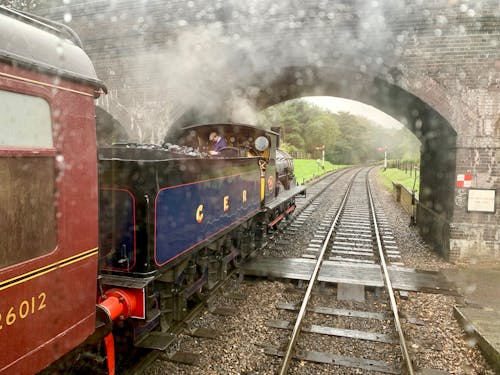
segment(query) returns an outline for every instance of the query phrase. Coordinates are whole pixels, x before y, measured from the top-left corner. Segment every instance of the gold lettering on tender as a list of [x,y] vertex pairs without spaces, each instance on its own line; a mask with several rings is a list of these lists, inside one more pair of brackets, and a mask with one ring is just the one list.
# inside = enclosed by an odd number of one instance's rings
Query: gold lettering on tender
[[229,210],[229,196],[224,196],[223,205],[224,210],[225,212]]
[[242,192],[242,201],[244,204],[247,200],[247,192],[248,191],[244,190]]
[[196,211],[196,221],[199,223],[201,223],[203,220],[204,215],[202,211],[203,211],[203,205],[199,205]]

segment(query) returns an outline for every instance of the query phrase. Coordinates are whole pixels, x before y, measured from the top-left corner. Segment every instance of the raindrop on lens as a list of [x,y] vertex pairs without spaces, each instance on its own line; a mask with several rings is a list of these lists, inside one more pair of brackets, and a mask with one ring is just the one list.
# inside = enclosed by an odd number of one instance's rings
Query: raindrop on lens
[[72,17],[71,13],[65,13],[63,19],[65,20],[63,21],[67,23],[71,22],[72,18]]
[[477,340],[474,338],[469,338],[467,341],[467,345],[470,347],[474,347],[477,343]]
[[466,293],[472,293],[477,289],[477,285],[473,283],[469,284],[466,288]]
[[466,324],[464,327],[464,331],[467,333],[472,333],[474,330],[474,328],[472,324]]

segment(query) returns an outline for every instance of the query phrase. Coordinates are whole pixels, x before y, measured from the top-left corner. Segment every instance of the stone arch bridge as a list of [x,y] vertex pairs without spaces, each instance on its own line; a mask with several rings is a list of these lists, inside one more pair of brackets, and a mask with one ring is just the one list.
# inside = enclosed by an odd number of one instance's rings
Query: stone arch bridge
[[[420,231],[443,256],[454,261],[500,258],[499,168],[500,119],[500,8],[496,0],[469,1],[463,0],[412,1],[408,0],[288,0],[268,1],[210,0],[90,1],[74,0],[68,4],[50,8],[39,6],[38,13],[67,23],[78,32],[102,79],[111,91],[100,103],[143,141],[159,142],[165,134],[167,126],[189,121],[250,121],[255,111],[288,99],[309,95],[337,96],[360,101],[378,108],[403,122],[421,141],[421,191],[417,219]],[[464,174],[471,179],[462,186],[456,183]]]

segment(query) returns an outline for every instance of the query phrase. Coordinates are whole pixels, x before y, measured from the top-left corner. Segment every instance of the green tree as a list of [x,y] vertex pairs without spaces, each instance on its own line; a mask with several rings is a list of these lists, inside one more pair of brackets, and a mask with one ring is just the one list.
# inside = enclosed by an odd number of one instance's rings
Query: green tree
[[314,117],[307,125],[307,132],[308,136],[306,140],[306,146],[309,150],[313,150],[317,147],[321,146],[325,146],[325,160],[334,161],[334,146],[338,139],[340,132],[337,122],[330,112],[322,112]]
[[347,112],[341,112],[334,116],[336,116],[337,121],[341,135],[338,138],[334,146],[334,159],[336,163],[345,164],[357,164],[365,162],[369,159],[371,145],[370,138],[370,129],[364,121],[360,121],[359,118]]
[[418,160],[419,152],[419,142],[413,134],[406,128],[399,129],[383,128],[369,119],[346,112],[332,113],[299,99],[285,102],[268,108],[260,113],[258,117],[259,125],[265,128],[280,127],[282,147],[291,153],[298,151],[304,154],[308,154],[315,158],[319,158],[322,154],[314,149],[319,146],[325,145],[325,159],[335,164],[358,164],[373,160],[383,160],[385,153],[378,148],[387,147],[389,151],[389,158],[406,158],[410,160]]

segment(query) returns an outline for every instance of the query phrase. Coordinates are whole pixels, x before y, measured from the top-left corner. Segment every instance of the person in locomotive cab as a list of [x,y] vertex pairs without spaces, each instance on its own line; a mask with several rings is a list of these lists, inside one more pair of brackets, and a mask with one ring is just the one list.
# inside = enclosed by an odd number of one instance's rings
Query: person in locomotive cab
[[208,152],[212,155],[218,155],[221,149],[227,147],[227,143],[224,138],[217,134],[217,132],[211,132],[209,136],[209,140],[210,142],[214,142],[214,149]]

